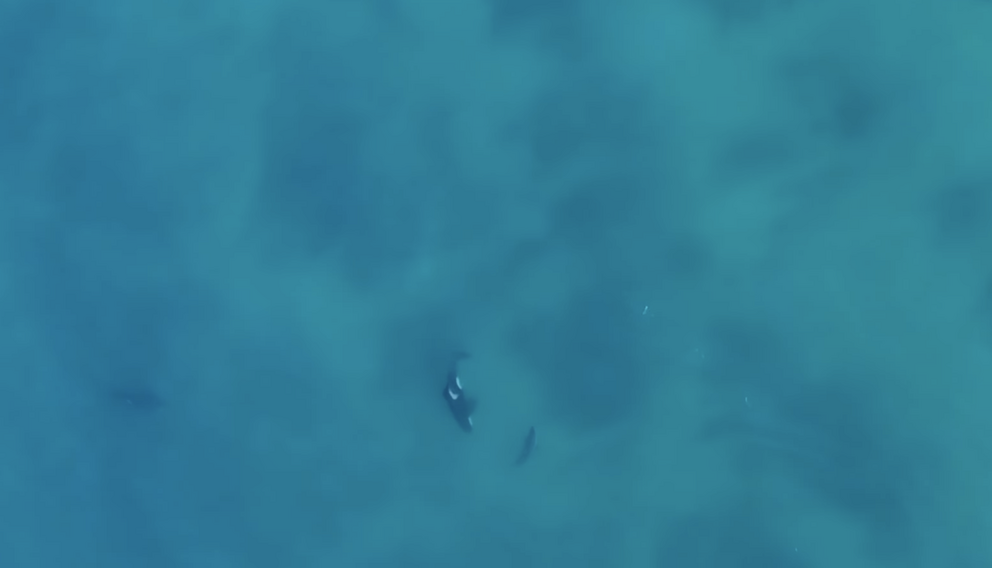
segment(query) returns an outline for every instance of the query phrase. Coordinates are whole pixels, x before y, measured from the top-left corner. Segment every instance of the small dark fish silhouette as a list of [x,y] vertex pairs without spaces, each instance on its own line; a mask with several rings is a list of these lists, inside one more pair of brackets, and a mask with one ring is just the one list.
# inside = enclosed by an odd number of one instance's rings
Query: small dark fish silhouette
[[110,399],[116,402],[142,411],[154,411],[164,405],[164,400],[154,391],[149,388],[141,386],[124,386],[113,388],[110,392]]
[[529,430],[519,454],[515,462],[515,465],[521,465],[528,461],[536,445],[536,429],[532,426]]

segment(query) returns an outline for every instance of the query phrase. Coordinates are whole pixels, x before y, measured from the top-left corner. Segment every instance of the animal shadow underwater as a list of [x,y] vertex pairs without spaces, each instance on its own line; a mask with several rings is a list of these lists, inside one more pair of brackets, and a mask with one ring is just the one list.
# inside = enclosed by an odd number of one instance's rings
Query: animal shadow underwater
[[146,385],[118,385],[110,388],[106,394],[108,401],[113,405],[120,408],[133,410],[142,413],[151,413],[157,411],[166,405],[165,401],[156,390]]

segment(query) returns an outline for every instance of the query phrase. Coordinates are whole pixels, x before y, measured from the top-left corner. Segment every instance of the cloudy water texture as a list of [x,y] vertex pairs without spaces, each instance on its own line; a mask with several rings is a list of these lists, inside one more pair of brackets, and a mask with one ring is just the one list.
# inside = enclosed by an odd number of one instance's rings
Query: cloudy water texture
[[[160,2],[5,0],[0,12],[0,565],[21,568],[420,568],[676,568],[978,568],[992,565],[992,35],[992,4],[981,0],[570,0],[234,0]],[[458,370],[465,395],[478,401],[471,434],[462,431],[442,396],[453,359],[464,351]],[[537,435],[526,462],[516,465],[531,426]]]

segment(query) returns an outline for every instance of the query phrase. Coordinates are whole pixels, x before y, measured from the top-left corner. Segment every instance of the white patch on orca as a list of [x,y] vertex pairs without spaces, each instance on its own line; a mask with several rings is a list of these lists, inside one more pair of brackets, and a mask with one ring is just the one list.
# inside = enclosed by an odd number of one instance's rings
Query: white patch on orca
[[448,395],[451,400],[456,400],[458,399],[460,395],[449,388],[447,391]]
[[467,421],[470,426],[474,426],[472,416],[468,416],[467,419]]
[[455,378],[455,383],[458,389],[461,390],[463,389],[462,385],[460,381],[460,377],[456,375]]

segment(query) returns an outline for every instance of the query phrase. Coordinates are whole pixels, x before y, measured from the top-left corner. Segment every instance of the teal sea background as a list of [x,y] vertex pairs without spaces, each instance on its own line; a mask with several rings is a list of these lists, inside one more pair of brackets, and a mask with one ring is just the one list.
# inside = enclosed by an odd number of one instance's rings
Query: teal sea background
[[[132,2],[117,0],[4,0],[0,13],[0,566],[15,568],[503,568],[975,568],[992,566],[992,6],[982,0],[612,0],[287,0]],[[441,397],[451,360],[460,350],[471,354],[458,368],[466,392],[479,400],[471,435],[460,430]],[[527,464],[513,465],[531,425],[538,441]]]

